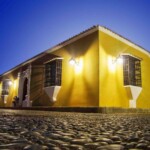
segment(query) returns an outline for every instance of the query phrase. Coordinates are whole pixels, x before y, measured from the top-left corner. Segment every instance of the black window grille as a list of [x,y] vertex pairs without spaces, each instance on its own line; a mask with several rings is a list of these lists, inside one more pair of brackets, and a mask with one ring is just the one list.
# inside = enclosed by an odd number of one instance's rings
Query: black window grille
[[45,82],[44,86],[46,87],[51,86],[60,86],[61,84],[62,67],[62,59],[58,59],[54,60],[46,64],[45,65]]
[[125,87],[127,85],[140,86],[140,87],[142,86],[141,73],[141,60],[138,59],[129,55],[123,55],[123,69],[124,79],[124,83]]

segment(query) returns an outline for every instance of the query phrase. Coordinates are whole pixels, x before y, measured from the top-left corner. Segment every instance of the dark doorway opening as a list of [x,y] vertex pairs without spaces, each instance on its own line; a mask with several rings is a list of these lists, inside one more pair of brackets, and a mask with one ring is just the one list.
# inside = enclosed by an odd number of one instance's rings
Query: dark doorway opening
[[22,100],[25,100],[26,98],[27,92],[27,88],[28,80],[29,79],[25,78],[23,86],[23,93]]

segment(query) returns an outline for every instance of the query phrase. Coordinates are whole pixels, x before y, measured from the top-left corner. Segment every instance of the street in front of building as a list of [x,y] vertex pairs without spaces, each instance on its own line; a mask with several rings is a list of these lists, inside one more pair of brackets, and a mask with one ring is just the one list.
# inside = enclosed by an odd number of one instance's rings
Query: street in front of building
[[99,150],[103,149],[108,150],[120,150],[137,149],[150,150],[150,114],[111,114],[89,113],[51,112],[47,111],[29,111],[21,110],[23,111],[15,110],[0,110],[1,113],[0,118],[0,149],[15,150],[78,150]]

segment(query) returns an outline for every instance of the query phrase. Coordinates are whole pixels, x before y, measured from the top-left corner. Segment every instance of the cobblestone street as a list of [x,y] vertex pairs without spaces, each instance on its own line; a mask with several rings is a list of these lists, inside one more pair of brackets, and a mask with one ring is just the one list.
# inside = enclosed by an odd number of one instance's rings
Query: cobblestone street
[[137,149],[150,150],[150,115],[143,114],[109,114],[87,113],[73,113],[55,112],[33,111],[26,111],[0,110],[0,149],[3,150],[54,150],[117,150],[133,150]]

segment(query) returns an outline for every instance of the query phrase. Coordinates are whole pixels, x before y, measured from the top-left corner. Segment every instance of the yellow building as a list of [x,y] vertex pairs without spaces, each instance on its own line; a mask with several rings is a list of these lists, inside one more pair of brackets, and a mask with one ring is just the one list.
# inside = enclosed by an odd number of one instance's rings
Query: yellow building
[[107,107],[130,108],[150,108],[150,94],[149,90],[150,80],[150,73],[149,69],[150,63],[150,53],[141,47],[123,37],[104,27],[100,26],[95,26],[59,44],[28,60],[11,69],[0,76],[0,88],[1,92],[0,103],[0,107],[32,107],[36,106],[57,107]]

